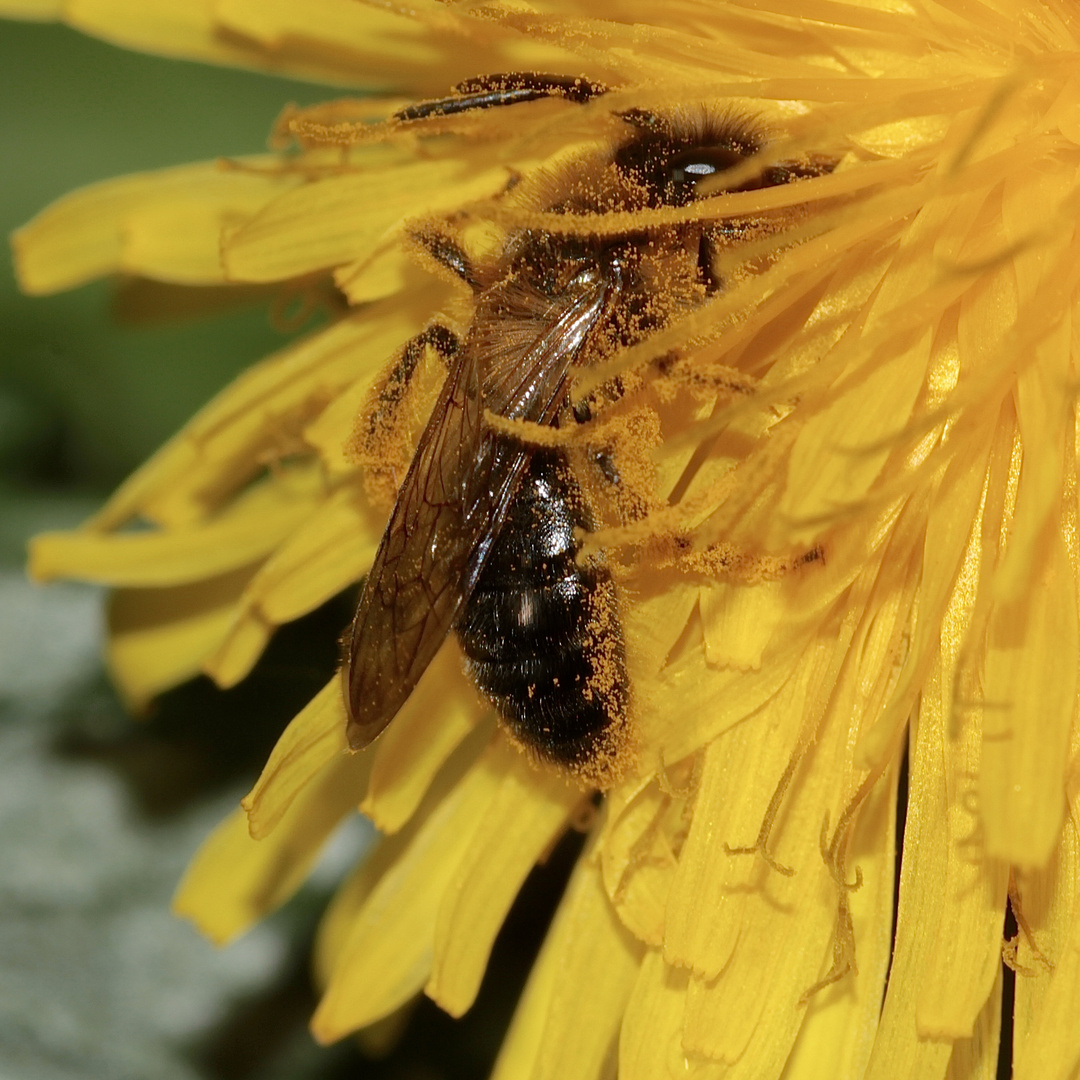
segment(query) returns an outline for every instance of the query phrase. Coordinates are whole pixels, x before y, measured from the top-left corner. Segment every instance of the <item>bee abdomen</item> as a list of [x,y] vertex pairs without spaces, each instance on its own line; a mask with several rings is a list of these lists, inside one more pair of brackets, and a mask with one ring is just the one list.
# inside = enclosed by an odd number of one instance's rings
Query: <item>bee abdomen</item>
[[512,736],[544,758],[600,783],[625,748],[629,693],[615,587],[604,564],[593,560],[578,564],[575,531],[591,524],[579,490],[564,457],[558,451],[544,450],[535,453],[511,502],[507,517],[457,629],[474,683],[494,703]]

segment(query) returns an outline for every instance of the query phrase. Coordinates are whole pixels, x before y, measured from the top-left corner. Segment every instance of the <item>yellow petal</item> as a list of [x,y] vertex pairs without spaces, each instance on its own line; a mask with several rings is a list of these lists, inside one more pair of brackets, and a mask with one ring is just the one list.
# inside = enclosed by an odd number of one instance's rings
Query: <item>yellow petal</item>
[[998,1062],[1002,1021],[1002,976],[1000,965],[993,986],[984,1006],[976,1019],[972,1036],[954,1041],[945,1076],[947,1080],[996,1080],[999,1076]]
[[229,627],[234,607],[252,573],[252,567],[242,569],[187,585],[153,589],[121,589],[110,598],[108,660],[110,673],[131,709],[139,712],[160,692],[198,674],[205,659],[220,643]]
[[567,63],[568,57],[560,50],[514,39],[495,23],[486,23],[484,37],[470,32],[468,15],[425,0],[411,3],[407,13],[400,9],[341,0],[308,0],[300,8],[291,0],[220,0],[215,6],[215,16],[225,34],[241,36],[261,48],[265,57],[294,56],[320,81],[370,86],[407,87],[412,93],[442,93],[462,78],[484,70],[551,69],[552,62]]
[[402,85],[407,69],[439,68],[445,62],[435,37],[424,23],[392,10],[340,0],[307,0],[301,8],[291,0],[220,0],[214,7],[215,20],[222,30],[259,49],[266,58],[295,55],[295,63],[307,63],[321,81],[369,85],[380,84]]
[[579,788],[552,770],[541,772],[529,764],[519,751],[507,747],[502,752],[500,785],[486,815],[448,885],[436,920],[434,966],[424,991],[451,1016],[461,1016],[475,1000],[494,940],[525,878],[563,830],[570,813],[585,797]]
[[[910,313],[911,297],[925,297],[926,252],[956,229],[956,219],[967,225],[967,214],[957,214],[953,200],[940,199],[925,206],[908,229],[877,294],[868,302],[862,335],[847,334],[835,347],[829,363],[845,366],[823,400],[823,407],[814,412],[797,436],[787,473],[784,494],[771,523],[775,546],[793,538],[812,543],[818,522],[831,519],[866,499],[891,453],[903,453],[889,443],[903,434],[931,366],[933,338],[924,321],[914,321]],[[962,291],[959,281],[947,281],[942,295],[948,300]]]
[[[1017,415],[1024,446],[1024,459],[1018,491],[1015,517],[1004,559],[994,582],[995,596],[1004,601],[1018,600],[1031,585],[1030,566],[1040,558],[1044,533],[1060,515],[1064,458],[1060,450],[1074,418],[1061,406],[1072,380],[1071,365],[1072,320],[1067,309],[1056,325],[1044,328],[1042,338],[1025,358],[1016,386]],[[1037,295],[1044,286],[1049,254],[1042,248],[1029,245],[1013,260],[1013,274],[996,274],[995,288],[984,288],[980,306],[985,317],[987,303],[997,307],[992,324],[1006,337],[1017,320],[1017,311],[1037,308]],[[1012,177],[1002,200],[1003,242],[1023,243],[1030,228],[1030,207],[1034,204],[1049,208],[1059,205],[1073,187],[1073,180],[1063,171],[1045,175],[1042,169]]]
[[[692,969],[707,979],[715,979],[728,964],[736,942],[736,925],[728,913],[746,888],[773,888],[776,875],[754,855],[728,855],[723,846],[750,845],[758,834],[775,787],[799,743],[802,708],[811,685],[829,667],[830,650],[821,643],[803,657],[796,676],[758,714],[715,739],[706,750],[690,831],[679,857],[679,866],[669,895],[665,935],[665,955],[668,962]],[[811,835],[807,851],[816,853],[821,816],[803,826]],[[802,874],[815,874],[821,865],[798,868]],[[816,972],[806,980],[806,987],[816,981]]]
[[0,13],[6,18],[47,21],[56,19],[60,16],[65,0],[4,0],[0,5]]
[[[276,72],[284,75],[357,85],[364,80],[363,69],[356,56],[340,49],[339,56],[304,39],[286,36],[279,42],[260,41],[257,32],[245,39],[244,30],[258,30],[245,24],[242,5],[221,3],[217,0],[68,0],[63,9],[65,21],[84,31],[126,47],[169,56]],[[343,2],[312,2],[312,7],[332,10],[359,6]],[[410,37],[410,22],[399,17],[391,21],[394,28]],[[319,26],[318,20],[307,26]]]
[[259,562],[308,517],[319,493],[320,479],[316,470],[300,468],[282,472],[253,487],[215,517],[200,526],[166,530],[150,530],[111,535],[85,529],[38,535],[30,543],[29,573],[40,582],[65,577],[121,586],[170,586],[195,582]]
[[593,857],[586,855],[579,860],[528,981],[492,1075],[492,1080],[563,1080],[568,1077],[600,1077],[618,1037],[619,1026],[637,974],[641,950],[614,918],[601,883],[599,869]]
[[747,670],[760,668],[763,655],[786,611],[783,583],[779,581],[765,582],[751,586],[715,581],[700,589],[700,609],[704,633],[706,661],[713,665]]
[[666,903],[677,863],[669,838],[678,833],[685,818],[685,800],[665,794],[655,782],[641,790],[639,785],[626,792],[617,789],[608,796],[607,817],[598,850],[604,885],[610,900],[622,923],[638,940],[658,948],[663,942]]
[[895,878],[896,772],[881,779],[861,808],[845,864],[861,874],[862,886],[848,894],[857,971],[813,995],[807,1006],[805,1016],[783,1074],[784,1080],[818,1080],[822,1077],[863,1077],[880,1017],[882,991],[891,956],[891,928]]
[[417,316],[410,302],[389,301],[364,313],[372,318],[351,317],[279,352],[244,372],[122,485],[92,522],[99,528],[115,527],[138,515],[161,524],[174,527],[201,520],[230,497],[268,463],[295,452],[297,436],[328,402],[367,371],[373,379],[381,366],[401,342],[416,332]]
[[352,926],[372,889],[387,868],[399,854],[405,839],[403,835],[393,837],[380,839],[371,853],[359,863],[335,891],[319,924],[313,951],[313,970],[315,981],[320,990],[325,990],[348,939]]
[[310,612],[360,578],[371,565],[379,539],[355,489],[346,488],[334,493],[319,509],[308,512],[306,522],[259,568],[245,590],[228,633],[219,650],[206,663],[204,669],[221,687],[234,685],[247,675],[260,655],[265,641],[276,627]]
[[576,70],[573,58],[556,46],[523,40],[492,22],[485,22],[482,36],[470,31],[468,14],[459,15],[437,4],[414,0],[407,13],[345,0],[308,0],[300,10],[290,0],[64,0],[5,0],[7,10],[18,17],[60,18],[79,29],[128,48],[341,85],[403,87],[427,96],[442,92],[461,79],[484,70]]
[[[522,1077],[533,1077],[535,1063],[540,1053],[546,1027],[547,1013],[559,975],[559,957],[554,954],[553,929],[548,932],[545,944],[532,965],[526,985],[516,1007],[510,1027],[502,1042],[497,1060],[490,1080],[517,1080]],[[567,895],[563,896],[562,905],[567,904]]]
[[1080,1029],[1075,1022],[1076,1003],[1080,992],[1080,921],[1077,917],[1080,901],[1080,844],[1077,821],[1080,809],[1075,788],[1071,791],[1071,811],[1053,861],[1045,870],[1024,872],[1016,877],[1024,926],[1018,936],[1016,960],[1019,971],[1015,982],[1014,1053],[1015,1080],[1064,1080],[1075,1075],[1080,1059]]
[[389,870],[395,865],[426,823],[429,814],[454,788],[485,749],[480,745],[462,749],[436,779],[417,814],[397,833],[382,837],[372,854],[362,862],[335,893],[319,926],[314,949],[315,974],[318,985],[325,990],[347,946],[354,927],[372,892]]
[[659,950],[650,950],[644,957],[629,1000],[620,1030],[619,1051],[619,1080],[655,1080],[659,1078],[684,1077],[688,1080],[721,1080],[725,1073],[724,1066],[687,1054],[682,1045],[683,1019],[689,975],[685,969],[675,968],[665,962]]
[[[348,748],[345,732],[346,716],[339,677],[335,676],[290,723],[279,739],[256,784],[241,803],[248,816],[251,836],[257,840],[264,838],[274,829],[309,782]],[[357,791],[357,803],[363,795],[362,791]]]
[[381,534],[382,520],[377,521],[355,488],[344,488],[331,496],[320,509],[310,515],[309,520],[288,539],[262,567],[249,588],[245,602],[259,609],[268,620],[276,624],[287,622],[306,614],[360,578],[371,565]]
[[1062,537],[1049,535],[1032,570],[1031,594],[1015,604],[1001,603],[992,616],[985,657],[984,705],[981,711],[983,747],[979,776],[979,797],[987,852],[1023,866],[1041,866],[1049,860],[1059,837],[1064,811],[1064,776],[1069,735],[1075,719],[1077,680],[1075,664],[1061,664],[1061,656],[1075,656],[1079,647],[1076,583]]
[[708,741],[764,709],[775,699],[800,663],[804,649],[793,647],[773,656],[758,672],[742,672],[732,669],[710,672],[708,680],[700,677],[700,659],[689,655],[664,669],[653,685],[639,684],[648,687],[649,698],[638,704],[645,746],[660,748],[659,760],[647,764],[662,771],[666,763],[682,760],[699,748],[703,739]]
[[[1005,551],[993,580],[994,607],[990,615],[984,663],[984,744],[979,793],[988,851],[1023,866],[1043,865],[1051,856],[1064,814],[1063,782],[1066,750],[1076,714],[1077,673],[1056,659],[1078,649],[1075,542],[1071,528],[1058,525],[1065,484],[1063,473],[1066,416],[1060,404],[1064,388],[1071,378],[1069,363],[1072,324],[1067,315],[1033,348],[1037,365],[1020,371],[1015,400],[1023,453]],[[982,314],[998,337],[1009,334],[1008,312],[1017,310],[1017,289],[1033,290],[1040,281],[1040,250],[1016,261],[1016,278],[1003,274],[973,302],[972,323]],[[1060,179],[1033,186],[1049,199],[1060,194]],[[1014,205],[1003,220],[1015,222],[1024,212]]]
[[961,717],[959,730],[949,733],[955,694],[963,701],[973,699],[973,676],[955,677],[962,644],[974,608],[980,556],[978,518],[950,605],[941,624],[941,642],[924,687],[912,742],[912,761],[893,969],[869,1076],[935,1074],[947,1059],[942,1047],[973,1035],[999,971],[998,955],[1008,874],[1007,867],[987,857],[971,838],[979,834],[973,788],[980,752],[979,725]]
[[204,659],[201,670],[221,688],[230,688],[238,684],[251,671],[270,642],[274,627],[257,617],[245,617],[237,624],[235,609],[228,628],[215,649]]
[[402,249],[400,243],[391,242],[386,247],[370,256],[339,268],[334,275],[335,283],[353,305],[374,301],[404,290],[412,284],[419,270]]
[[[22,290],[38,295],[70,288],[104,275],[123,272],[188,284],[209,284],[224,281],[220,260],[220,234],[225,225],[235,227],[275,196],[299,183],[294,176],[244,170],[217,162],[207,162],[128,176],[91,185],[59,199],[12,235],[17,273]],[[269,159],[253,159],[249,164],[253,167]]]
[[834,518],[844,507],[860,503],[880,474],[892,449],[882,444],[885,437],[900,434],[910,418],[911,409],[922,386],[930,353],[931,335],[927,332],[861,377],[853,380],[854,385],[838,394],[834,402],[812,415],[800,433],[792,453],[786,489],[776,512],[775,546],[781,548],[793,540],[813,544],[820,520]]
[[936,664],[914,734],[895,947],[886,999],[866,1079],[944,1077],[955,1039],[972,1035],[993,988],[999,967],[999,948],[1008,869],[982,857],[970,841],[977,827],[970,798],[965,799],[962,786],[971,784],[973,755],[978,753],[977,733],[970,733],[955,743],[945,733],[951,687]]
[[286,194],[227,237],[222,253],[227,274],[231,280],[261,282],[285,279],[351,262],[368,254],[405,217],[448,209],[474,199],[496,194],[508,181],[504,168],[475,169],[464,167],[458,157],[387,168],[379,168],[322,179]]
[[[876,1023],[878,999],[888,957],[887,941],[872,942],[865,971],[852,968],[856,930],[879,926],[892,903],[892,865],[887,853],[891,836],[889,787],[845,811],[843,788],[855,793],[866,783],[851,757],[851,727],[864,713],[875,716],[891,682],[887,660],[904,634],[913,594],[896,588],[906,577],[907,560],[884,557],[879,567],[870,562],[842,601],[843,618],[831,632],[822,625],[787,686],[754,715],[720,736],[706,750],[691,826],[667,904],[665,954],[670,962],[696,969],[688,984],[683,1047],[699,1055],[729,1063],[731,1076],[773,1075],[782,1069],[800,1033],[805,1039],[802,1062],[858,1060]],[[842,809],[855,828],[845,862],[829,867],[816,851],[824,821],[839,822]],[[858,908],[845,882],[851,880],[856,850],[867,862]],[[760,856],[766,854],[795,870],[789,877]],[[824,978],[839,978],[837,985],[810,992]],[[764,994],[745,994],[747,984],[768,987]],[[727,845],[749,845],[749,852],[727,851]],[[832,1044],[822,1055],[814,1049],[823,1041]],[[805,746],[809,729],[817,741]]]
[[899,729],[907,723],[911,701],[939,647],[938,637],[971,533],[971,522],[976,519],[986,479],[987,459],[997,423],[997,417],[986,417],[984,423],[984,437],[974,440],[949,464],[943,477],[928,499],[919,588],[919,611],[911,637],[910,660],[892,700],[878,722],[861,734],[855,760],[865,764],[883,762],[892,754]]
[[[699,901],[696,917],[709,923],[717,942],[710,951],[711,962],[728,953],[723,969],[712,979],[692,974],[688,988],[684,1040],[686,1048],[704,1056],[729,1063],[732,1080],[779,1074],[790,1054],[807,1009],[806,994],[833,969],[837,945],[844,949],[845,941],[838,938],[838,886],[818,850],[823,822],[838,821],[843,793],[836,781],[848,772],[850,751],[845,724],[827,723],[801,761],[769,834],[773,857],[795,870],[790,877],[768,866],[760,854],[725,854],[723,843],[752,843],[767,810],[757,803],[758,822],[744,839],[722,828],[712,834],[722,864],[712,872],[727,879],[720,906],[711,911]],[[831,991],[826,988],[818,1008],[828,1008],[835,995],[849,994],[848,983],[859,976],[849,969]],[[868,974],[879,979],[857,993],[864,1002],[880,990],[881,968]],[[759,730],[758,737],[793,745],[774,729],[772,736]],[[767,769],[758,774],[758,793],[768,794],[771,785],[760,783],[763,776],[773,775]],[[715,757],[722,757],[730,735],[717,740]],[[733,768],[754,769],[753,757],[732,763]],[[812,680],[805,689],[812,701],[815,688]],[[826,671],[813,673],[828,686]],[[698,829],[698,808],[690,834]],[[674,889],[669,904],[669,923],[674,902]],[[762,988],[756,993],[747,993],[748,985]],[[875,847],[883,844],[880,832],[875,838]],[[842,1055],[844,1043],[833,1051]]]
[[[636,694],[634,713],[641,735],[641,743],[654,758],[642,763],[642,769],[662,771],[671,763],[684,759],[717,736],[761,709],[788,681],[806,651],[808,638],[821,625],[822,615],[809,619],[792,618],[786,625],[787,633],[772,643],[767,659],[758,670],[710,669],[708,678],[702,678],[702,630],[695,622],[699,588],[682,583],[651,596],[642,595],[623,613],[631,678]],[[836,602],[837,580],[808,575],[809,592],[827,608]],[[829,575],[840,571],[839,563],[826,568]]]
[[442,799],[436,803],[367,896],[355,918],[311,1025],[315,1038],[327,1043],[393,1012],[421,990],[431,974],[434,949],[434,927],[442,898],[498,791],[502,775],[498,763],[505,750],[495,747]]
[[238,66],[252,66],[257,60],[251,49],[218,35],[214,16],[215,0],[68,0],[64,5],[64,19],[72,26],[122,46],[165,55]]
[[387,353],[350,385],[343,388],[340,392],[303,431],[304,441],[317,451],[329,475],[334,478],[355,473],[357,466],[349,448],[350,439],[365,408],[370,403],[372,390],[378,376],[383,373],[393,354]]
[[[316,938],[314,956],[316,975],[319,986],[325,990],[347,945],[354,927],[372,891],[390,868],[394,866],[425,825],[429,815],[454,788],[483,754],[491,740],[491,728],[485,728],[480,737],[470,740],[453,755],[434,779],[415,814],[395,833],[383,836],[370,857],[363,861],[336,892],[320,924]],[[381,741],[367,754],[374,759]],[[298,759],[299,772],[306,771],[305,763]],[[337,738],[344,729],[344,722],[337,726]],[[298,744],[303,741],[302,733],[298,732]],[[291,783],[291,778],[284,776],[285,783]],[[340,678],[335,681],[340,688]]]
[[188,192],[188,199],[175,198],[167,207],[149,207],[130,213],[124,222],[124,243],[117,268],[119,272],[151,278],[159,281],[192,286],[218,284],[225,281],[221,260],[221,236],[223,228],[235,226],[237,219],[243,220],[263,204],[265,198],[253,203],[244,213],[222,212],[218,199],[205,197],[209,194],[197,188]]
[[362,792],[370,759],[364,755],[340,755],[331,760],[291,804],[270,836],[257,841],[249,833],[247,813],[240,807],[206,840],[185,874],[173,903],[175,913],[193,920],[202,932],[218,944],[226,943],[286,901],[303,882],[331,832],[349,812]]
[[[450,639],[437,655],[400,711],[374,747],[375,757],[370,784],[361,809],[384,833],[395,833],[411,818],[436,774],[476,726],[480,708],[476,692],[463,674],[460,651],[455,641]],[[490,725],[483,724],[478,737],[489,738]]]

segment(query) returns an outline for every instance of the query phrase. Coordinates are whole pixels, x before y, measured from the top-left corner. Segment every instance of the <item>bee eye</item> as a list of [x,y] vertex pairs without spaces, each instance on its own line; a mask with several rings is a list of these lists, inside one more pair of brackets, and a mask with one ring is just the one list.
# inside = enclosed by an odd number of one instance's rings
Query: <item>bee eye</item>
[[731,170],[761,149],[755,139],[718,133],[718,140],[688,145],[663,131],[645,130],[622,146],[615,155],[615,165],[645,191],[650,205],[683,206],[695,200],[697,183],[704,179]]
[[[697,182],[706,177],[729,170],[742,162],[746,155],[731,147],[716,147],[712,148],[695,148],[675,155],[668,161],[668,187],[675,196],[684,195],[687,202],[693,196],[693,189]],[[665,202],[673,201],[666,197]]]
[[680,174],[692,177],[709,175],[717,171],[716,167],[713,163],[701,161],[703,162],[692,162],[683,166],[676,167],[674,174],[677,180]]

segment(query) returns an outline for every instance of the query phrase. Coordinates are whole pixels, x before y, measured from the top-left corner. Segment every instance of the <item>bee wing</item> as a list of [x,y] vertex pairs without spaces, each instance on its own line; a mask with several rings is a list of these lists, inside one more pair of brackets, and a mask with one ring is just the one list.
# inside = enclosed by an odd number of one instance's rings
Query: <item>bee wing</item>
[[484,409],[518,419],[548,424],[554,419],[563,396],[567,373],[604,306],[609,283],[591,279],[584,286],[548,309],[543,320],[532,320],[530,333],[506,333],[517,344],[500,344],[497,334],[473,334],[457,355],[411,463],[363,591],[354,621],[343,675],[350,744],[357,750],[370,743],[392,720],[435,655],[468,600],[504,520],[515,488],[532,451],[494,433],[484,421]]

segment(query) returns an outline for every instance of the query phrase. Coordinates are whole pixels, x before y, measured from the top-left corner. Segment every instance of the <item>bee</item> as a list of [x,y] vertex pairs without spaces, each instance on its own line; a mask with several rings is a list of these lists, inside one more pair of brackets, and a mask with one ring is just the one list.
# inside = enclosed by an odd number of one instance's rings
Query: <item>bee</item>
[[[699,306],[723,286],[714,269],[716,246],[731,239],[722,223],[691,221],[611,235],[559,234],[526,228],[510,233],[498,254],[476,266],[449,236],[421,238],[429,254],[472,288],[475,308],[463,340],[436,324],[406,346],[393,385],[400,391],[428,345],[445,356],[449,369],[391,513],[348,636],[343,681],[350,744],[357,750],[371,743],[393,719],[451,631],[457,632],[473,683],[493,703],[510,738],[539,758],[597,787],[609,786],[633,754],[632,703],[618,589],[603,556],[579,558],[583,536],[597,525],[565,449],[530,444],[484,418],[490,415],[559,428],[589,419],[589,402],[570,403],[572,374],[647,338],[678,314]],[[611,147],[579,162],[567,175],[533,190],[533,210],[580,215],[686,206],[696,200],[699,182],[735,168],[760,152],[765,140],[747,122],[728,119],[689,124],[637,109],[615,114],[621,131]],[[561,76],[516,72],[461,83],[448,97],[409,106],[394,117],[401,124],[553,96],[581,104],[609,92],[603,84]],[[812,159],[765,166],[738,190],[788,183],[829,170],[832,164]],[[610,484],[620,482],[615,462],[600,463]]]

